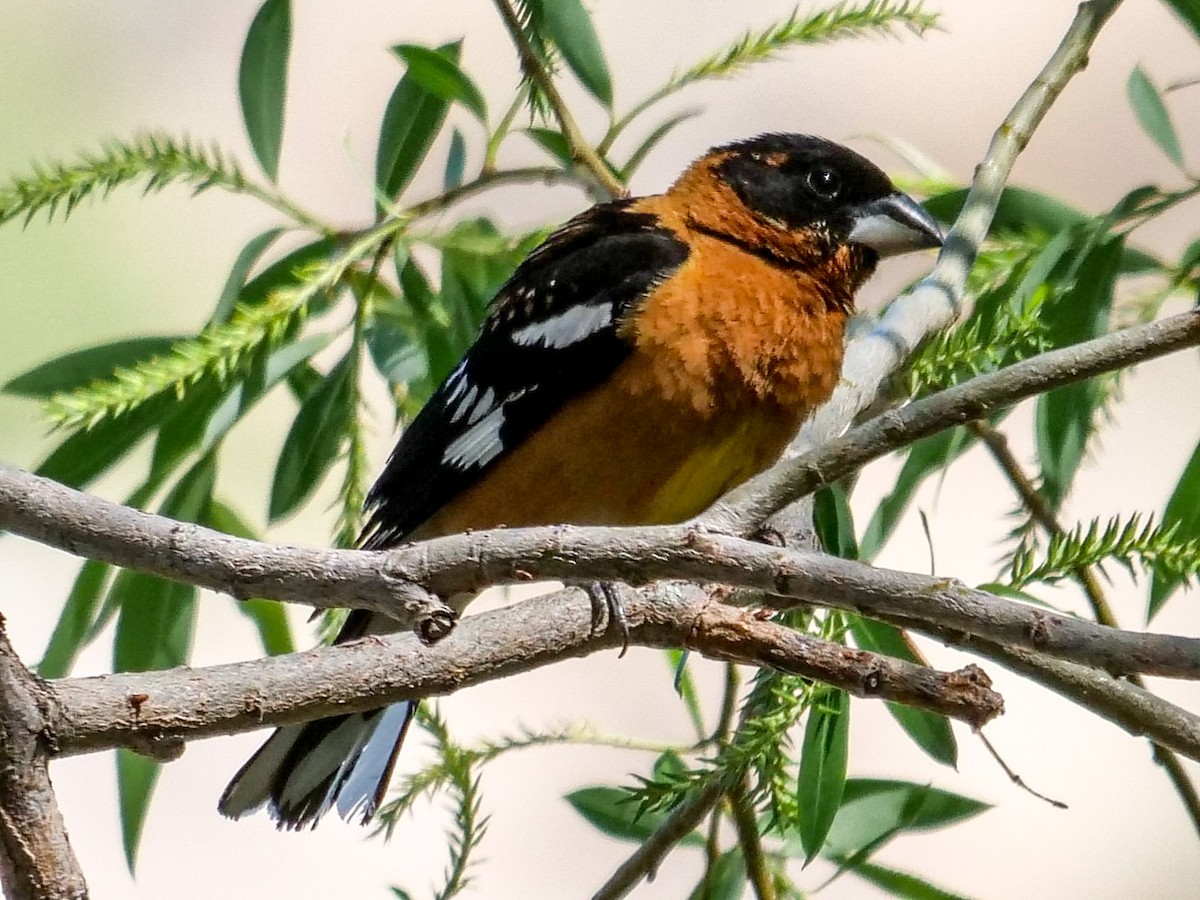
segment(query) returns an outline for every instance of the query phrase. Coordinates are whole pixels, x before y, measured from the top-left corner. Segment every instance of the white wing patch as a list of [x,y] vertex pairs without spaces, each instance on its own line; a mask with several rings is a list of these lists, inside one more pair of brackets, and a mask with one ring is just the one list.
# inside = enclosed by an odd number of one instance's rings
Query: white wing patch
[[441,462],[464,469],[472,467],[485,465],[501,453],[504,449],[500,436],[500,431],[504,423],[504,408],[501,404],[485,414],[446,447]]
[[612,308],[606,304],[586,304],[572,307],[545,320],[529,324],[513,331],[512,338],[516,344],[530,346],[540,343],[549,348],[565,348],[612,324]]

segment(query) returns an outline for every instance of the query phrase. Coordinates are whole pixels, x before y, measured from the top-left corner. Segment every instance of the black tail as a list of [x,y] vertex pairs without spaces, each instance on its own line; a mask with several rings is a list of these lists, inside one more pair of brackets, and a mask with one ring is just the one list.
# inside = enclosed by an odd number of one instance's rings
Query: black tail
[[318,819],[335,806],[343,820],[358,816],[365,825],[376,811],[386,791],[398,751],[416,708],[416,702],[403,702],[380,710],[336,716],[278,729],[234,777],[220,798],[218,810],[234,820],[265,806],[281,828],[298,829],[316,825]]

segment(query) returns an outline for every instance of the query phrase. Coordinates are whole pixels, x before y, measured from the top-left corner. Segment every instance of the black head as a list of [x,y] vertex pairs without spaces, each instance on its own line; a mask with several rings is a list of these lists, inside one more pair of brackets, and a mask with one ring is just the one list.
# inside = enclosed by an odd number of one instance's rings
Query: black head
[[940,246],[943,237],[935,221],[905,194],[898,192],[884,172],[864,157],[843,146],[818,137],[790,134],[768,134],[713,149],[712,153],[722,158],[714,170],[755,216],[777,228],[789,231],[811,230],[832,246],[857,242],[883,255]]

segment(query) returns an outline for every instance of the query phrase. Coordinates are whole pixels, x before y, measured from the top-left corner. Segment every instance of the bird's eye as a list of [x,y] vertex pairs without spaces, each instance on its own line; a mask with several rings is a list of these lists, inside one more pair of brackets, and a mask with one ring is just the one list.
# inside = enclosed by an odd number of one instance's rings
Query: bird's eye
[[837,171],[827,166],[817,166],[809,171],[807,175],[807,185],[817,196],[824,200],[833,200],[839,195],[842,186],[841,178]]

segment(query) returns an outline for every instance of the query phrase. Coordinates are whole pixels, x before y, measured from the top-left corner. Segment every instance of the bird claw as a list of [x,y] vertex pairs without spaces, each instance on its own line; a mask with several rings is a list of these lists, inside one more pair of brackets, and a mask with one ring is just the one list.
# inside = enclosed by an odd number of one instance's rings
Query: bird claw
[[426,645],[433,645],[448,636],[457,624],[458,615],[450,606],[445,606],[432,611],[418,621],[414,629],[419,640]]
[[590,583],[586,589],[592,601],[592,631],[599,631],[605,617],[610,624],[618,628],[622,636],[622,647],[618,658],[623,658],[629,647],[629,626],[625,611],[616,585],[611,582],[594,581]]

